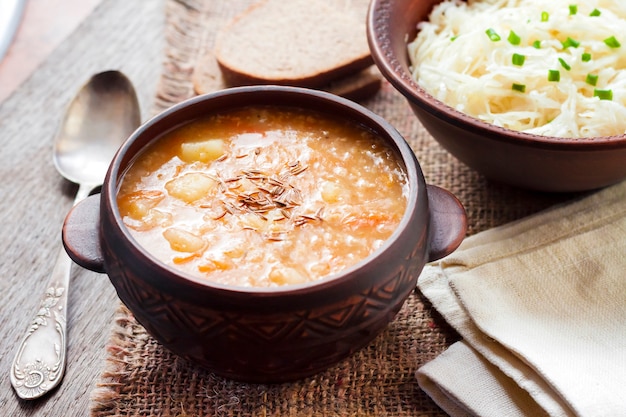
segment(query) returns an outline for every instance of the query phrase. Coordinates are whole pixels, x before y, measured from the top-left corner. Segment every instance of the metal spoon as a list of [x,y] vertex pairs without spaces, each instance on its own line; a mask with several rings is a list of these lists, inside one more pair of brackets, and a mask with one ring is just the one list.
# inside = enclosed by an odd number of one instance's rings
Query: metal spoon
[[[125,75],[117,71],[107,71],[95,75],[81,88],[70,104],[56,136],[53,157],[54,164],[61,175],[79,185],[74,204],[85,198],[102,183],[111,160],[121,144],[140,124],[140,110],[134,87]],[[72,261],[62,248],[50,277],[38,311],[29,325],[12,364],[10,378],[18,396],[24,399],[34,399],[42,396],[58,385],[64,374],[66,358],[66,321],[69,279]]]

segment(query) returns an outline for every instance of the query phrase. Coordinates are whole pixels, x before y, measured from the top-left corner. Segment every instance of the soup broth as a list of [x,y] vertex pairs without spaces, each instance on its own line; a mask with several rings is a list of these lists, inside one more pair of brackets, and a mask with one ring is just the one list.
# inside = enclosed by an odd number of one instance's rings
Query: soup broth
[[304,110],[274,107],[249,107],[196,120],[166,133],[139,155],[124,175],[117,197],[121,217],[135,239],[158,259],[187,273],[226,285],[250,287],[270,287],[314,281],[347,268],[362,260],[378,249],[397,227],[405,211],[408,191],[405,172],[394,151],[369,130],[355,124]]

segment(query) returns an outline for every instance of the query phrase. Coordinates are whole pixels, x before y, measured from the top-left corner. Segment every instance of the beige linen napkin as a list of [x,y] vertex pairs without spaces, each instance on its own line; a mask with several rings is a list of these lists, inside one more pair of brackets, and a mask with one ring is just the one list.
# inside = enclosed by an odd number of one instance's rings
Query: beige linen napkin
[[438,262],[427,265],[418,282],[418,287],[444,317],[465,338],[417,371],[419,385],[450,415],[507,416],[626,416],[626,181],[579,200],[467,238],[456,252]]

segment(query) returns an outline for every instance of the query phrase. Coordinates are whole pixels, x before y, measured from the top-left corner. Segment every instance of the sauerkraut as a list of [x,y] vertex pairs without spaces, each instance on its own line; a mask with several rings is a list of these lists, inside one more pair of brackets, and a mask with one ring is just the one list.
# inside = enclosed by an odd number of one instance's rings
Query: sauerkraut
[[424,89],[440,100],[460,111],[498,126],[541,135],[564,137],[590,137],[619,135],[626,133],[626,0],[587,0],[576,3],[572,0],[445,0],[432,10],[429,21],[420,23],[417,37],[408,46],[413,76]]

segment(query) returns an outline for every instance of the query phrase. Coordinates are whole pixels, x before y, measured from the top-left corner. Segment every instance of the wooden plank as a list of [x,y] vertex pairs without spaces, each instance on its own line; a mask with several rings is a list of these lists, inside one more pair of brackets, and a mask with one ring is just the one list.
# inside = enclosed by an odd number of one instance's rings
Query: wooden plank
[[38,308],[47,278],[61,246],[60,233],[62,222],[71,205],[75,187],[57,174],[52,163],[52,139],[67,104],[77,90],[93,73],[111,69],[121,69],[136,85],[145,120],[151,113],[162,64],[164,12],[165,0],[104,0],[94,11],[11,96],[0,104],[0,290],[3,303],[0,312],[2,335],[0,339],[0,414],[14,417],[31,416],[88,416],[90,396],[104,364],[106,342],[109,338],[113,316],[119,302],[107,277],[75,267],[70,288],[70,305],[68,313],[68,363],[64,380],[59,388],[44,398],[33,402],[25,402],[18,399],[10,385],[9,370],[18,343]]
[[0,101],[4,100],[60,43],[76,29],[77,25],[85,19],[102,0],[42,0],[28,1],[24,0],[25,4],[21,23],[5,56],[0,62]]

